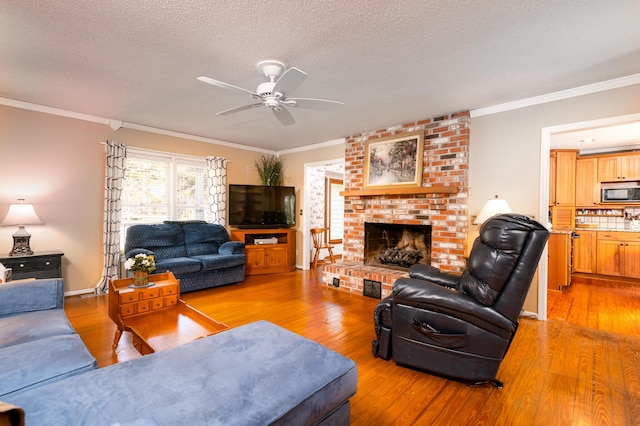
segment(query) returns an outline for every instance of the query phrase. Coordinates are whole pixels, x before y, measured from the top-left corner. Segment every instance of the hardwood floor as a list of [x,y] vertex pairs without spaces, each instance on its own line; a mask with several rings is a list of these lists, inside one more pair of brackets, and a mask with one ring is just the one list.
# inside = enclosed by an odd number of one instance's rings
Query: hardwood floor
[[[638,317],[640,304],[638,287],[622,288],[622,296],[611,296],[599,291],[611,284],[576,283],[563,293],[550,296],[550,320],[544,322],[523,318],[510,349],[498,372],[498,378],[506,383],[503,389],[486,386],[474,387],[398,366],[394,362],[373,358],[371,354],[371,341],[375,336],[373,328],[373,312],[378,300],[322,287],[313,272],[297,271],[285,274],[248,277],[243,284],[183,294],[183,299],[206,314],[233,327],[261,319],[265,319],[318,342],[354,360],[358,364],[359,380],[358,392],[351,400],[352,425],[359,425],[599,425],[637,425],[640,418],[640,339],[638,331]],[[130,338],[126,332],[116,351],[111,350],[115,325],[108,319],[106,297],[76,297],[67,298],[65,308],[72,323],[101,366],[141,356],[132,348]],[[593,312],[599,304],[612,303],[616,310],[603,316]],[[579,291],[582,284],[588,289],[583,293]]]
[[632,281],[622,281],[598,278],[594,278],[581,274],[573,277],[571,285],[562,291],[554,290],[548,290],[548,318],[566,321],[578,325],[594,329],[631,336],[640,336],[640,283]]

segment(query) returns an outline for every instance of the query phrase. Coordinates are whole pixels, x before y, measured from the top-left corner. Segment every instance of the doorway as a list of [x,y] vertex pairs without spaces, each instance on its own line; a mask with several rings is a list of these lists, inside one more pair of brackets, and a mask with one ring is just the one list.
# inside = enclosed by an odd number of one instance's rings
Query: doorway
[[[633,114],[623,116],[573,123],[543,128],[541,130],[541,144],[540,205],[539,218],[548,218],[549,191],[549,179],[550,161],[549,157],[551,148],[579,149],[581,152],[587,149],[582,141],[589,139],[586,135],[590,132],[597,132],[602,143],[608,132],[616,137],[609,137],[609,144],[598,144],[596,148],[589,149],[591,153],[619,150],[629,150],[631,145],[637,145],[640,150],[640,114]],[[548,309],[548,252],[546,247],[540,262],[538,293],[538,318],[542,320],[547,319]],[[619,128],[638,122],[638,133],[621,139],[616,132]]]
[[[333,187],[326,182],[344,181],[344,158],[304,164],[304,194],[302,238],[302,270],[310,269],[312,246],[310,235],[310,229],[314,227],[331,227],[331,223],[342,222],[343,209],[330,209],[332,217],[326,219],[327,203],[331,203],[331,196],[335,197],[332,203],[337,204],[336,196],[342,197],[338,194],[332,194],[328,192]],[[337,256],[342,254],[342,240],[337,238],[335,234],[329,233],[326,237],[326,241],[330,241],[334,247],[333,252]]]

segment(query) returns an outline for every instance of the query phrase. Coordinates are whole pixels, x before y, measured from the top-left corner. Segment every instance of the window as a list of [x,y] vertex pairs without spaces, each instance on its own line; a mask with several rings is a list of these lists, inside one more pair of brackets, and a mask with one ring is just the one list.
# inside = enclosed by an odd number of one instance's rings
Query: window
[[342,179],[328,178],[326,180],[325,227],[329,228],[329,234],[325,236],[329,243],[334,244],[341,244],[342,242],[344,226],[344,197],[340,195],[340,191],[344,191],[344,184]]
[[121,200],[122,207],[121,222],[121,248],[123,248],[127,228],[134,224],[151,223],[161,223],[166,220],[209,220],[206,161],[204,158],[166,155],[144,151],[129,149],[126,169]]

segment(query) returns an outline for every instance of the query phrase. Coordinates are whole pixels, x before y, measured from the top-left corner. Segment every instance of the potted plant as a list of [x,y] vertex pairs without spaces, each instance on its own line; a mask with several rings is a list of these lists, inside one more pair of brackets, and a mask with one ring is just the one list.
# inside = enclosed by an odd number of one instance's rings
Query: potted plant
[[261,180],[262,184],[266,186],[276,186],[281,185],[283,178],[283,161],[278,157],[274,155],[263,155],[255,160],[254,164]]
[[143,287],[148,286],[149,282],[148,276],[150,272],[156,270],[154,256],[140,253],[131,258],[127,259],[124,264],[125,268],[133,272],[134,287]]

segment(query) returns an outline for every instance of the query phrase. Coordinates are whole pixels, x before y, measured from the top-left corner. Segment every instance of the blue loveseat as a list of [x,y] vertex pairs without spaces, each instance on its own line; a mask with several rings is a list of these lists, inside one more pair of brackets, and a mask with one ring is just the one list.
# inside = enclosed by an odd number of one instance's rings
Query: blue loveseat
[[200,221],[174,222],[168,221],[162,224],[143,224],[131,226],[127,231],[125,242],[125,257],[129,258],[141,253],[154,256],[156,264],[156,273],[171,271],[180,282],[181,293],[229,284],[238,283],[244,281],[246,257],[244,253],[244,243],[237,241],[231,241],[228,232],[223,226]]
[[348,425],[350,420],[349,398],[355,394],[357,386],[357,367],[353,361],[321,345],[266,321],[259,321],[235,328],[170,349],[102,368],[96,368],[95,362],[69,324],[62,308],[62,279],[50,279],[0,285],[0,420],[7,403],[23,410],[25,423],[30,426],[47,425],[239,425]]

